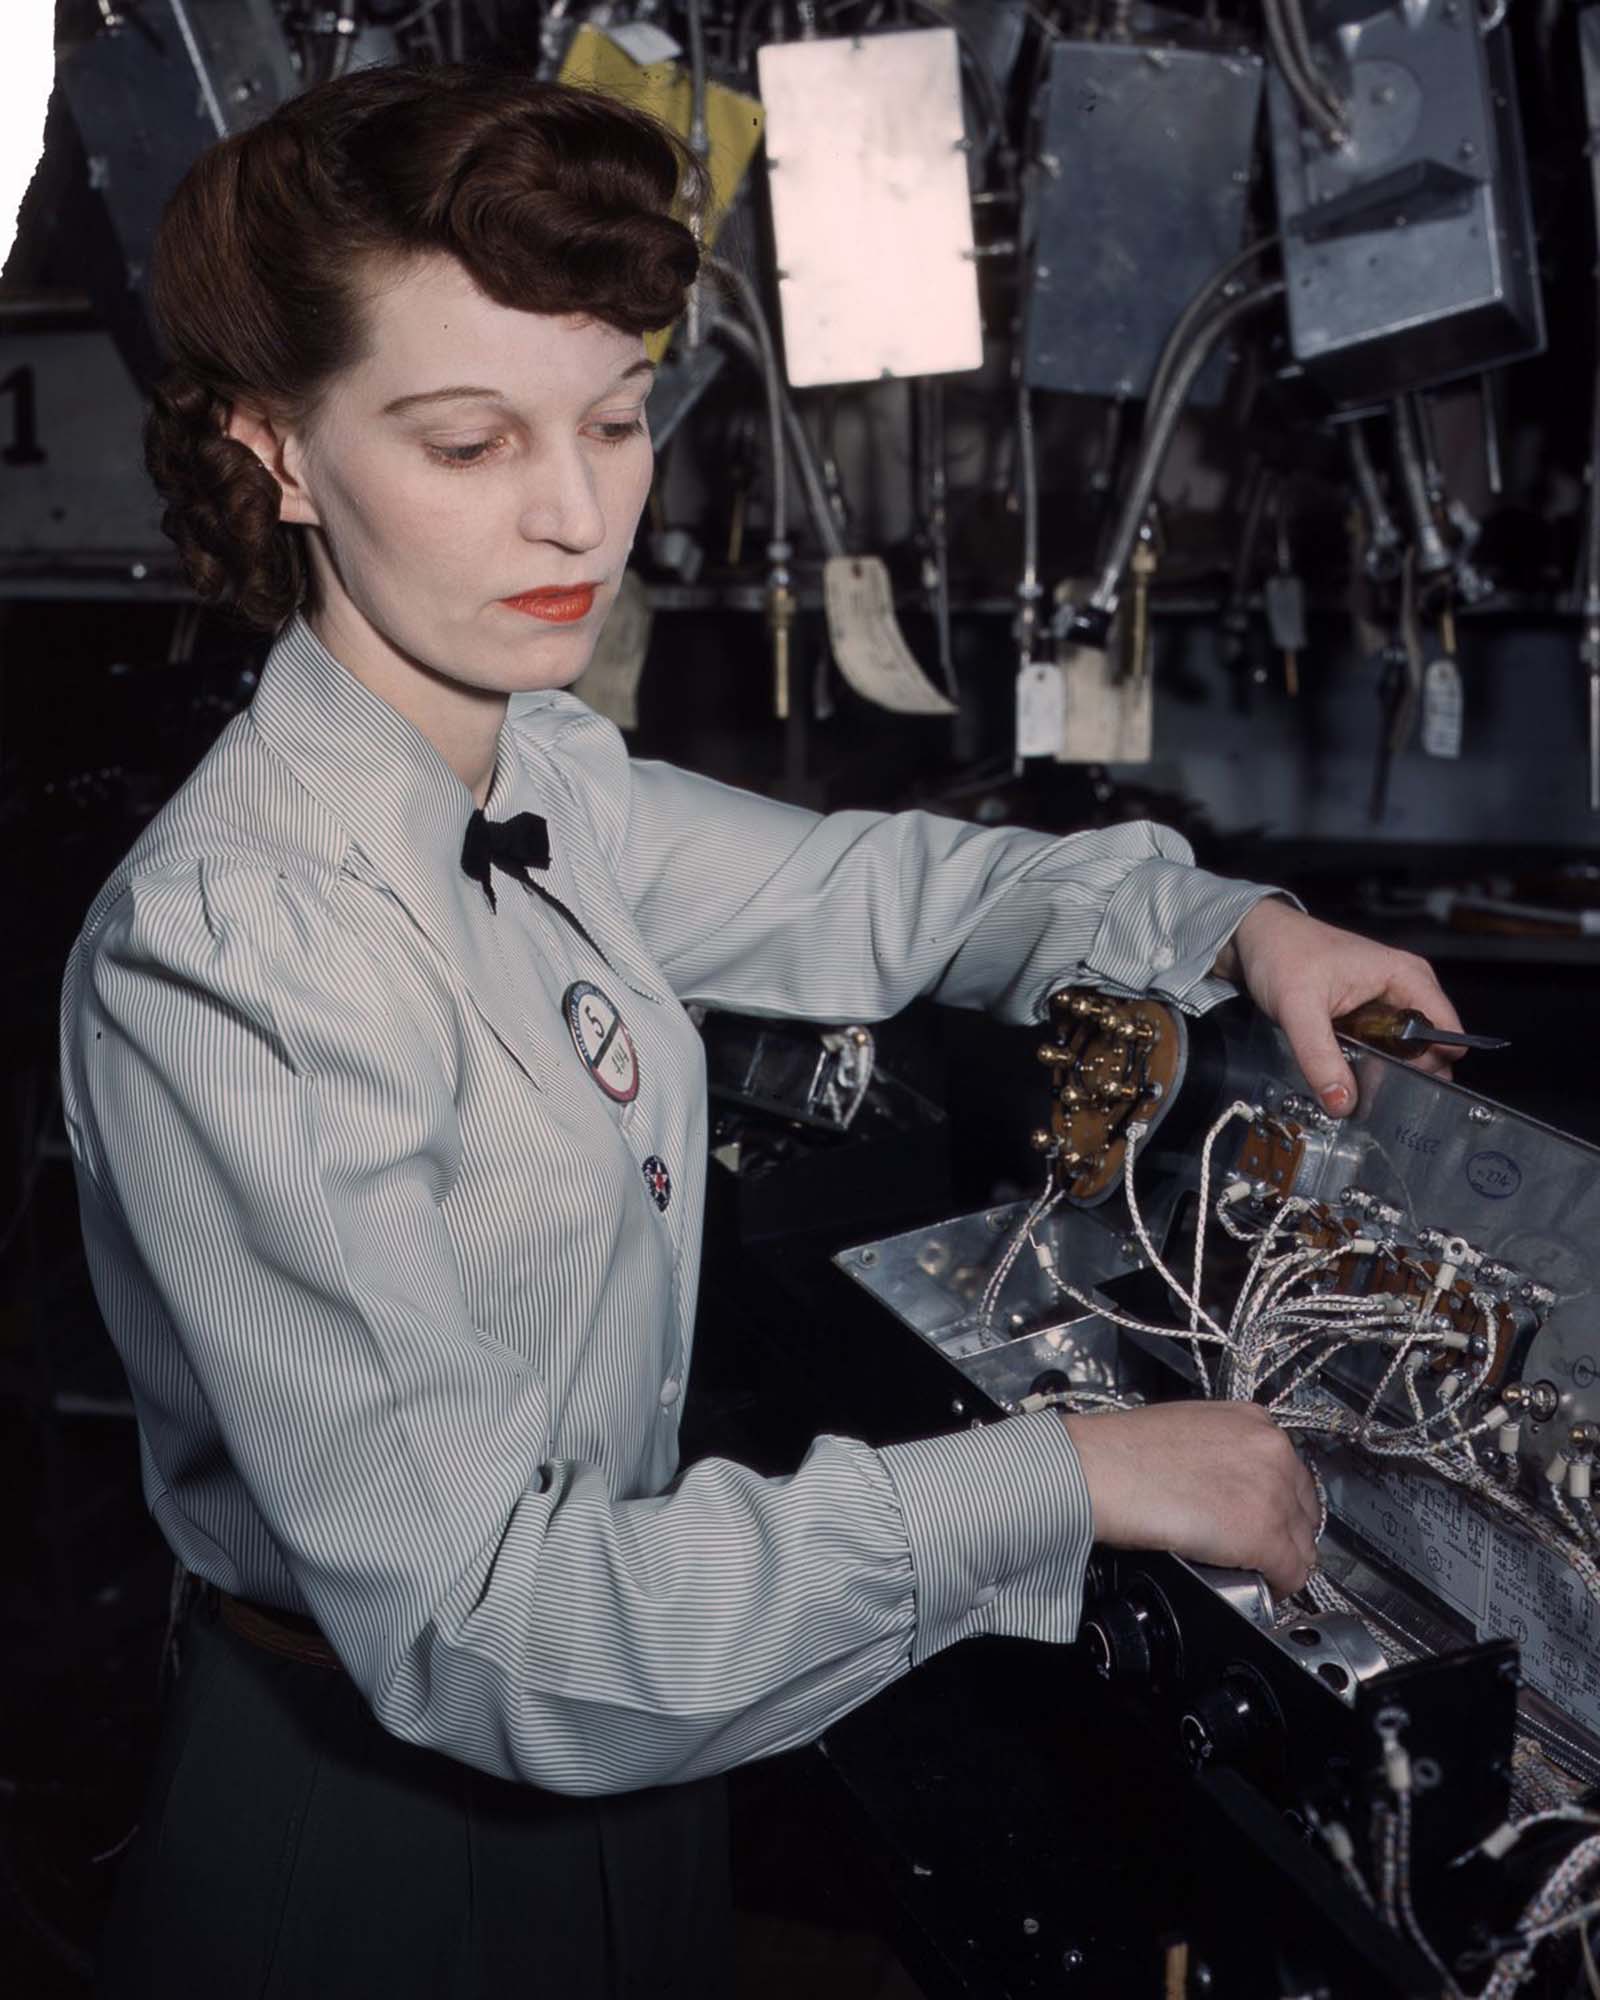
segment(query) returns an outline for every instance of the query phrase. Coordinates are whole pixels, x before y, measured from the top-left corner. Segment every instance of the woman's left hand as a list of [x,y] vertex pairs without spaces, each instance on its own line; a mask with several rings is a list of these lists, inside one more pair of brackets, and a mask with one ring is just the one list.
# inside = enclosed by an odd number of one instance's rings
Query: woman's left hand
[[[1459,1028],[1463,1025],[1426,960],[1318,921],[1280,900],[1267,898],[1250,909],[1219,957],[1216,970],[1222,976],[1243,984],[1257,1003],[1283,1030],[1306,1078],[1328,1112],[1342,1117],[1356,1105],[1355,1081],[1332,1028],[1333,1019],[1371,1000],[1418,1011],[1437,1027]],[[1453,1060],[1447,1047],[1430,1049],[1414,1063],[1417,1069],[1448,1077]]]

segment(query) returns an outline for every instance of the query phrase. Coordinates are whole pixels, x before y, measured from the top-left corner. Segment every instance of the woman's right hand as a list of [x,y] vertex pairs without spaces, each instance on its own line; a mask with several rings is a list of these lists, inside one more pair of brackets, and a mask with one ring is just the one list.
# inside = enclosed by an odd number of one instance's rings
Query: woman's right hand
[[1093,1504],[1096,1539],[1114,1548],[1167,1550],[1199,1563],[1261,1570],[1276,1598],[1301,1588],[1315,1562],[1319,1506],[1313,1481],[1287,1436],[1258,1405],[1242,1402],[1183,1401],[1115,1412],[1064,1415]]

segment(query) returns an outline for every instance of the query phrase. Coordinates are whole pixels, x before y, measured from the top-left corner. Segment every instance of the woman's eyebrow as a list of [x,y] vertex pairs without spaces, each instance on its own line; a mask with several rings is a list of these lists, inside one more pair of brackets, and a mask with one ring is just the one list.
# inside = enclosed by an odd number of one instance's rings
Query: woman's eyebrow
[[[382,415],[397,414],[423,404],[439,401],[482,400],[508,403],[509,399],[499,390],[480,386],[460,385],[401,396],[383,406]],[[624,383],[640,376],[655,376],[655,365],[647,360],[639,360],[627,368],[599,394],[603,396]]]
[[501,392],[495,389],[471,386],[453,386],[425,392],[419,392],[399,397],[383,406],[383,415],[395,414],[428,402],[470,400],[506,401]]

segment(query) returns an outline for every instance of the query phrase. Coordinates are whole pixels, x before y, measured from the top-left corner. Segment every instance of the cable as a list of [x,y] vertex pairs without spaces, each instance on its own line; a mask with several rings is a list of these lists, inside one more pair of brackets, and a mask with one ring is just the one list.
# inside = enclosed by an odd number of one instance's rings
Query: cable
[[1356,418],[1342,427],[1351,476],[1370,530],[1366,564],[1368,574],[1376,580],[1387,580],[1397,574],[1403,539],[1382,494],[1368,448],[1363,422]]
[[1319,133],[1326,145],[1332,148],[1345,144],[1344,113],[1316,70],[1309,39],[1295,0],[1263,0],[1264,27],[1272,57],[1303,118]]
[[1038,493],[1036,449],[1030,388],[1022,381],[1018,387],[1017,422],[1023,529],[1023,551],[1022,572],[1016,590],[1019,605],[1017,627],[1019,661],[1025,666],[1032,660],[1038,620],[1038,603],[1043,591],[1038,580]]
[[[780,389],[785,433],[806,502],[808,514],[825,556],[834,557],[848,553],[827,495],[811,442],[791,397]],[[711,333],[733,344],[758,370],[764,367],[758,338],[740,321],[721,314],[711,323]]]
[[1217,308],[1203,321],[1170,372],[1159,403],[1149,406],[1139,456],[1111,536],[1107,556],[1080,619],[1088,642],[1102,645],[1118,603],[1121,582],[1173,432],[1194,381],[1219,341],[1245,318],[1283,296],[1286,288],[1281,278],[1267,281]]
[[742,270],[721,258],[707,255],[704,268],[726,284],[737,297],[758,350],[766,390],[773,475],[773,497],[769,555],[777,562],[781,559],[773,552],[781,547],[783,564],[790,553],[788,542],[787,483],[785,464],[782,379],[768,322],[754,284]]
[[1212,305],[1240,275],[1260,258],[1281,248],[1281,238],[1272,234],[1253,240],[1216,270],[1191,298],[1169,331],[1158,356],[1145,396],[1147,408],[1161,400],[1173,368],[1196,328]]
[[1451,556],[1438,529],[1428,491],[1420,445],[1409,400],[1398,396],[1390,404],[1401,490],[1409,513],[1418,569],[1424,575],[1435,575],[1451,567]]

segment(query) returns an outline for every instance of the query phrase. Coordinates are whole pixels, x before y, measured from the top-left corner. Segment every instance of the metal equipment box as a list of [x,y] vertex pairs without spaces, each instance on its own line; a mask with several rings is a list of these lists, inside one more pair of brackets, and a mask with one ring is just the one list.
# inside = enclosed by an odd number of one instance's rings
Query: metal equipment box
[[758,52],[760,87],[767,118],[768,167],[787,380],[794,387],[976,370],[983,353],[956,34],[945,28],[765,45]]
[[[1096,41],[1061,41],[1052,52],[1042,128],[1042,161],[1024,349],[1024,379],[1035,388],[1120,398],[1144,395],[1162,343],[1194,292],[1242,246],[1253,148],[1262,86],[1262,63],[1250,54]],[[1226,377],[1220,358],[1199,379],[1195,401],[1216,402]]]
[[1355,406],[1536,354],[1544,345],[1543,316],[1508,33],[1481,34],[1476,6],[1457,0],[1406,0],[1406,5],[1356,7],[1348,0],[1305,0],[1313,45],[1331,54],[1324,73],[1347,108],[1348,142],[1332,149],[1304,126],[1280,77],[1269,78],[1268,103],[1293,355],[1336,403]]

